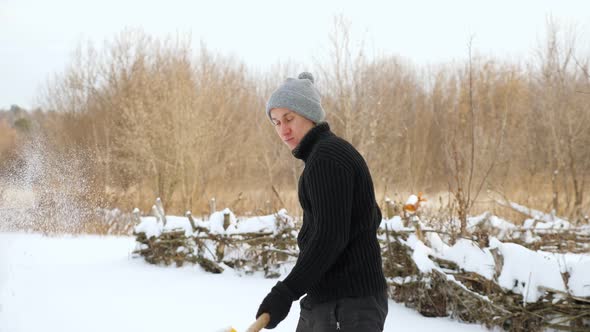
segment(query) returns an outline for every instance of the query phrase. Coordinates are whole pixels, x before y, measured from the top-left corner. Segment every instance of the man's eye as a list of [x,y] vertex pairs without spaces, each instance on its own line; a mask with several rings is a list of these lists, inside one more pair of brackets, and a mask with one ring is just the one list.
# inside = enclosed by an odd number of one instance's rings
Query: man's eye
[[289,118],[286,118],[286,121],[289,122],[293,120],[293,117]]

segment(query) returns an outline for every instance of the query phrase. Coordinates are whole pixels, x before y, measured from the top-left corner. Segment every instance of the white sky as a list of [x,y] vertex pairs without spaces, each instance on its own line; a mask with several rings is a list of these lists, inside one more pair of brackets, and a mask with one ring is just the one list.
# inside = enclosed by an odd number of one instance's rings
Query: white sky
[[263,70],[279,62],[312,63],[314,59],[325,58],[328,53],[328,41],[335,15],[342,15],[352,22],[353,38],[357,41],[364,37],[368,50],[380,54],[394,54],[403,56],[419,65],[466,58],[468,40],[474,35],[474,49],[481,54],[515,58],[529,57],[544,35],[548,15],[552,15],[560,24],[574,25],[587,47],[590,30],[590,1],[586,0],[406,0],[402,1],[348,0],[214,0],[210,1],[166,0],[0,0],[0,108],[8,108],[12,103],[27,108],[36,106],[35,97],[49,76],[62,70],[70,60],[71,53],[81,41],[91,40],[97,47],[126,28],[141,28],[147,33],[160,37],[177,33],[190,33],[194,39],[193,48],[197,48],[201,39],[211,51],[234,56],[246,62],[250,68]]

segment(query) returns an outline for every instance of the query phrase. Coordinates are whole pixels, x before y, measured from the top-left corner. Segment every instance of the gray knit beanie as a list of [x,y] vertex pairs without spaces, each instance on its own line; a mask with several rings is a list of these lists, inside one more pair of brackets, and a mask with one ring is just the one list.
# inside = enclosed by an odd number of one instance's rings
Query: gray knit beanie
[[321,105],[321,97],[314,85],[314,78],[312,74],[308,72],[302,72],[297,79],[293,78],[287,78],[284,83],[275,90],[268,101],[266,108],[267,117],[271,118],[270,111],[275,108],[285,108],[293,111],[317,124],[325,119],[325,113]]

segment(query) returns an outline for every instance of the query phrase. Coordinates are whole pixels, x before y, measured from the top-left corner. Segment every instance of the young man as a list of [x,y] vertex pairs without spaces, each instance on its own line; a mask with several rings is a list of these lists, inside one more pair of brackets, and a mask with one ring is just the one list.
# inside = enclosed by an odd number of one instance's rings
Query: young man
[[300,253],[296,263],[289,275],[275,285],[259,307],[256,318],[265,313],[270,314],[269,330],[275,327],[288,315],[292,302],[307,294],[300,302],[301,311],[297,332],[345,331],[374,332],[382,331],[388,309],[387,288],[382,268],[381,253],[376,233],[381,220],[381,213],[375,199],[373,183],[367,165],[363,158],[351,144],[331,132],[328,123],[324,122],[325,114],[312,74],[303,72],[297,79],[289,78],[273,93],[268,102],[266,112],[282,141],[292,150],[292,154],[306,163],[299,180],[298,195],[303,211],[303,223],[297,239]]

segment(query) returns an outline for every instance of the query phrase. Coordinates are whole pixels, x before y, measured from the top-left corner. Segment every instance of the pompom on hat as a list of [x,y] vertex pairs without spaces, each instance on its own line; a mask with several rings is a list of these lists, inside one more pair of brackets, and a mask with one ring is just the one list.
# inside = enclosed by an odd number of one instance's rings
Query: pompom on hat
[[268,101],[266,108],[267,116],[271,119],[270,110],[277,108],[285,108],[295,112],[317,124],[325,119],[325,113],[321,105],[321,98],[319,93],[314,84],[315,80],[312,74],[308,72],[303,72],[299,74],[297,79],[293,78],[287,78],[272,94]]

